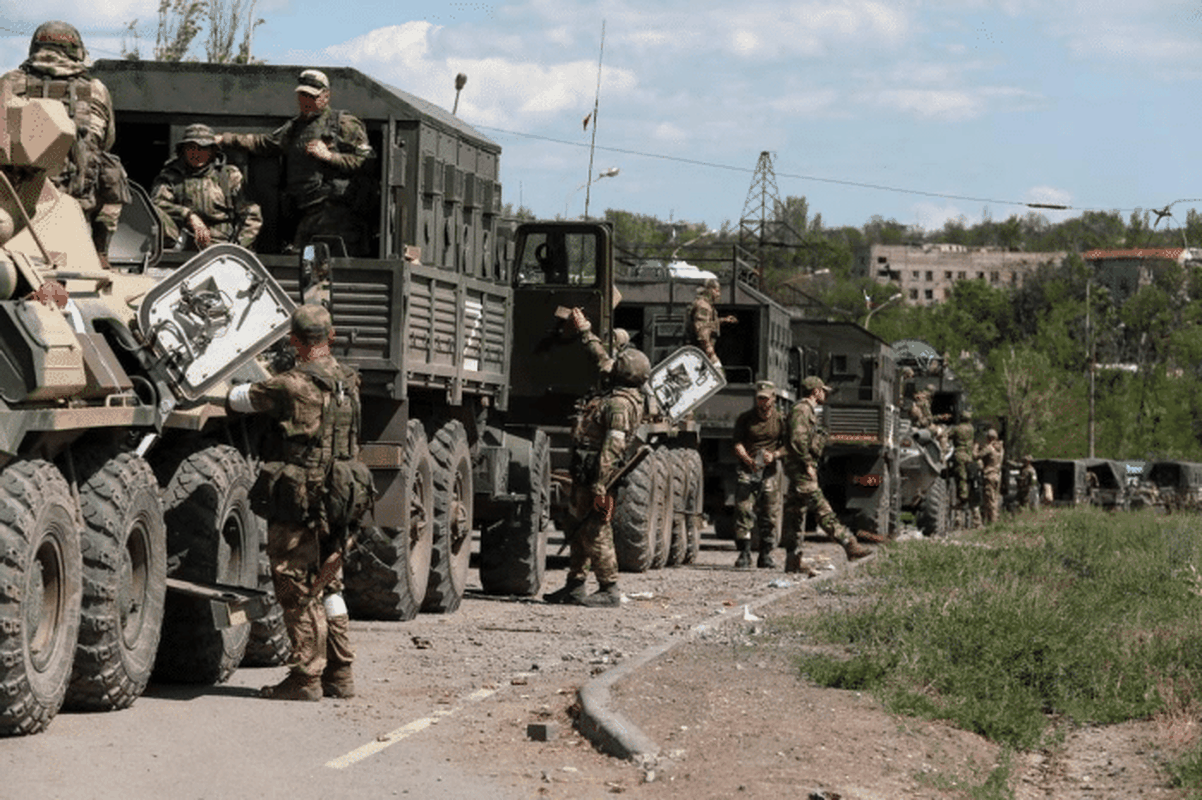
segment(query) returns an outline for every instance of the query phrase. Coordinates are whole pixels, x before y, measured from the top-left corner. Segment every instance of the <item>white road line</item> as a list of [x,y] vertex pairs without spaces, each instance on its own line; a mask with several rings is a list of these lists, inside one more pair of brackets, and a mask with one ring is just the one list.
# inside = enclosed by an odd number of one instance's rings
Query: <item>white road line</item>
[[459,704],[452,708],[438,711],[429,716],[412,721],[401,727],[382,735],[372,742],[326,762],[324,766],[333,769],[345,769],[415,734],[427,729],[440,719],[451,715],[462,709],[465,704],[481,701],[497,693],[499,688],[477,690],[464,697]]

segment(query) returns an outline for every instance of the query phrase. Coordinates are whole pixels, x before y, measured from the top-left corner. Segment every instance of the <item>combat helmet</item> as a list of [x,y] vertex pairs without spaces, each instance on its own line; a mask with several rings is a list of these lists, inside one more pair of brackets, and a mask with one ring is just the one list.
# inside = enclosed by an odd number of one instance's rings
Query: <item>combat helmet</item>
[[632,387],[639,387],[648,379],[651,368],[648,357],[639,349],[632,347],[627,347],[616,357],[612,372],[613,380],[620,385]]
[[32,58],[36,51],[49,47],[55,48],[75,61],[82,62],[87,59],[88,54],[78,30],[71,24],[61,21],[50,21],[42,24],[36,29],[31,39],[29,54]]

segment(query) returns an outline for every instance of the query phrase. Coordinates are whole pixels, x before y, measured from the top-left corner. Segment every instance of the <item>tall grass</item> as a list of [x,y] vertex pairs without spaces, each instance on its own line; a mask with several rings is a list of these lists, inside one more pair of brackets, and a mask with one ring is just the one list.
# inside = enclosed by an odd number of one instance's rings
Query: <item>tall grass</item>
[[895,712],[945,720],[1014,749],[1031,749],[1044,744],[1057,727],[1049,723],[1112,723],[1191,706],[1202,689],[1202,564],[1202,518],[1190,515],[1108,514],[1087,508],[1031,515],[950,541],[924,541],[898,545],[866,570],[871,589],[848,612],[820,616],[805,624],[816,641],[840,646],[843,655],[809,654],[798,657],[802,673],[822,685],[870,690]]

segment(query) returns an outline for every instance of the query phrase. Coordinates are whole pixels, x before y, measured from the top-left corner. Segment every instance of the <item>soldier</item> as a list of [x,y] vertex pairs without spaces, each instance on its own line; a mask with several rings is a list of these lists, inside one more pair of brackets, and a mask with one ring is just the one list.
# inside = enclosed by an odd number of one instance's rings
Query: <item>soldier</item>
[[733,435],[733,449],[739,462],[738,467],[735,513],[735,537],[738,554],[734,567],[738,569],[750,569],[751,563],[752,528],[759,526],[759,554],[756,567],[772,569],[777,567],[771,553],[776,544],[776,526],[781,513],[781,500],[777,461],[786,454],[784,421],[776,407],[775,385],[767,380],[756,383],[755,405],[736,418]]
[[715,346],[722,324],[737,324],[737,318],[732,315],[719,317],[714,305],[719,301],[721,293],[720,283],[714,278],[708,278],[697,292],[697,296],[690,307],[688,333],[690,342],[701,348],[714,365],[721,369],[721,363],[716,353]]
[[932,387],[928,385],[926,389],[916,390],[909,412],[913,429],[930,429],[934,423],[931,407]]
[[[621,594],[617,584],[618,568],[611,524],[614,508],[611,481],[622,465],[630,439],[641,420],[644,401],[641,389],[650,372],[650,364],[645,354],[633,347],[627,347],[614,357],[608,389],[590,399],[579,415],[572,437],[573,445],[571,460],[572,489],[570,503],[571,522],[569,571],[563,587],[544,596],[546,603],[575,604],[596,607],[613,607],[620,604]],[[599,590],[591,595],[585,595],[586,573],[590,565],[598,580]]]
[[263,224],[259,204],[248,203],[243,193],[243,176],[237,166],[227,164],[210,126],[202,124],[188,125],[183,137],[176,147],[176,155],[165,164],[155,181],[151,194],[152,203],[163,213],[165,238],[185,249],[203,249],[214,243],[233,242],[247,248],[251,248]]
[[[258,383],[237,385],[227,399],[232,412],[265,413],[276,420],[260,476],[252,492],[252,501],[269,522],[267,547],[275,588],[292,645],[289,674],[281,683],[261,689],[263,698],[314,701],[326,697],[351,697],[354,693],[348,614],[340,593],[342,560],[358,522],[371,503],[370,473],[358,458],[360,417],[359,376],[354,370],[339,364],[329,352],[334,333],[329,311],[318,305],[301,305],[292,315],[291,342],[298,355],[295,368]],[[353,476],[353,489],[368,494],[346,507],[336,507],[338,485],[327,476]]]
[[972,416],[971,411],[966,410],[961,413],[961,422],[950,429],[953,448],[953,473],[956,491],[955,503],[957,508],[968,508],[970,501],[970,465],[973,461],[974,430],[971,422]]
[[974,456],[979,462],[982,470],[983,486],[982,518],[986,524],[995,522],[999,519],[1001,504],[1001,472],[1004,461],[1004,445],[999,439],[998,431],[991,429],[987,432],[985,444],[974,445]]
[[803,572],[810,577],[817,573],[800,561],[806,514],[812,511],[816,513],[819,526],[829,535],[842,545],[849,561],[869,556],[872,551],[859,543],[851,532],[840,523],[819,485],[818,470],[826,440],[825,431],[820,427],[816,410],[825,400],[830,389],[818,376],[808,376],[803,382],[804,396],[792,408],[787,421],[785,469],[787,485],[782,526],[782,544],[786,550],[785,573]]
[[369,242],[363,214],[351,206],[352,199],[358,195],[351,185],[353,178],[373,155],[363,123],[349,113],[330,109],[330,85],[326,75],[317,69],[306,69],[300,73],[296,94],[299,114],[270,134],[243,134],[223,133],[217,136],[217,143],[235,146],[256,154],[284,156],[284,198],[287,208],[284,214],[297,221],[291,249],[299,250],[315,236],[340,236],[349,255],[367,255]]
[[1028,454],[1023,457],[1023,464],[1018,477],[1018,499],[1020,507],[1037,509],[1039,504],[1038,495],[1038,480],[1037,473],[1033,465],[1032,456]]
[[16,97],[61,99],[76,128],[76,136],[67,165],[52,181],[59,188],[78,200],[92,231],[92,238],[102,262],[107,267],[108,246],[117,228],[122,206],[131,200],[127,177],[119,159],[110,152],[115,140],[115,127],[110,94],[103,82],[88,75],[89,58],[78,30],[66,22],[52,21],[41,24],[33,34],[27,59],[20,67],[5,74],[0,81],[8,85]]

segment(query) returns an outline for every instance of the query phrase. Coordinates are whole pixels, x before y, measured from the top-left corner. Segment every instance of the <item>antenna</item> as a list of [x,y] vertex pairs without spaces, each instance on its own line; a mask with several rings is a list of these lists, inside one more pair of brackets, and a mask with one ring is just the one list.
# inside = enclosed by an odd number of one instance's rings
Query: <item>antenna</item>
[[597,82],[594,107],[592,115],[592,137],[590,147],[588,173],[588,181],[586,185],[586,191],[584,211],[584,217],[587,221],[591,192],[591,187],[593,171],[595,143],[597,128],[597,122],[602,71],[602,62],[604,45],[605,21],[602,21],[600,53],[599,51]]

